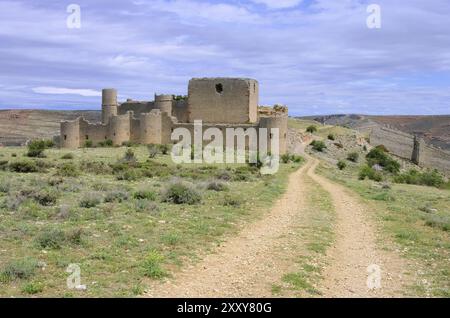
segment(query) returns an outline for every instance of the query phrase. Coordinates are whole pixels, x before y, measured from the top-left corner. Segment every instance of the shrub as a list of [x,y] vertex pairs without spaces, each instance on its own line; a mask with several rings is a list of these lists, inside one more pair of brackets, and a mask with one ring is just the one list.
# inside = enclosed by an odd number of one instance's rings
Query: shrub
[[65,235],[63,231],[59,229],[55,228],[50,228],[42,231],[36,238],[36,242],[41,248],[60,249],[63,244],[65,240]]
[[104,199],[105,202],[119,202],[119,203],[128,199],[128,193],[124,191],[117,190],[115,191],[111,191],[107,193]]
[[377,171],[371,167],[366,165],[362,167],[359,173],[359,179],[362,180],[368,178],[371,180],[373,180],[379,182],[383,180],[383,176]]
[[154,202],[143,199],[140,199],[135,202],[135,207],[136,211],[140,212],[153,213],[154,213],[160,210],[159,209],[158,205]]
[[74,159],[74,155],[71,153],[67,153],[65,154],[60,158],[64,160]]
[[323,152],[323,150],[327,148],[324,142],[322,141],[315,140],[311,142],[312,149],[319,152]]
[[337,164],[338,169],[340,170],[344,170],[347,166],[346,162],[342,160],[339,160]]
[[65,240],[71,244],[75,245],[79,245],[82,244],[83,233],[83,229],[81,228],[76,228],[68,231],[65,235]]
[[422,173],[414,169],[412,169],[407,172],[403,173],[399,175],[394,178],[394,182],[399,183],[411,184],[418,185],[423,185],[437,187],[439,188],[444,186],[445,182],[443,177],[437,170],[427,171]]
[[47,147],[47,142],[44,140],[32,140],[34,141],[30,141],[27,146],[28,150],[27,155],[29,157],[44,157],[44,152]]
[[224,206],[239,207],[242,203],[241,199],[235,196],[228,194],[226,194],[223,199],[222,201],[222,205]]
[[386,171],[396,174],[400,171],[400,163],[390,157],[389,156],[381,147],[374,147],[366,156],[367,161],[370,166],[379,165],[383,167]]
[[83,208],[92,208],[96,206],[101,203],[99,196],[95,194],[89,193],[91,194],[86,194],[80,201],[79,205]]
[[315,125],[311,125],[306,128],[306,132],[313,133],[317,132],[318,129],[317,128]]
[[15,172],[24,173],[31,173],[38,172],[39,170],[37,165],[36,162],[28,160],[21,160],[23,161],[18,161],[10,163],[9,167],[11,171]]
[[142,175],[141,171],[137,169],[133,168],[131,168],[124,171],[120,172],[116,175],[116,179],[118,180],[129,181],[135,181],[141,177]]
[[147,146],[149,154],[150,159],[151,158],[155,158],[159,152],[159,146],[152,144],[151,144]]
[[86,140],[83,145],[84,148],[93,148],[94,146],[94,145],[92,140]]
[[218,191],[216,192],[224,191],[228,190],[228,186],[223,182],[218,180],[211,180],[213,181],[209,181],[206,186],[207,190]]
[[425,219],[425,223],[427,226],[440,229],[444,231],[450,232],[450,218],[445,216],[433,215],[427,215]]
[[0,181],[0,193],[9,193],[11,186],[10,182],[4,179],[3,179],[1,180]]
[[75,164],[70,162],[66,162],[58,166],[56,174],[59,176],[68,177],[76,177],[80,175],[80,172]]
[[221,170],[217,172],[215,176],[216,176],[216,178],[221,180],[228,181],[232,179],[232,176],[230,171],[226,170]]
[[329,140],[334,141],[335,139],[335,135],[333,134],[329,134],[328,137]]
[[16,153],[12,153],[11,156],[12,157],[17,157],[17,154]]
[[139,189],[141,190],[137,190],[133,195],[134,198],[139,200],[140,199],[149,200],[153,201],[156,200],[157,196],[158,195],[154,192],[149,190]]
[[86,172],[87,173],[91,173],[99,175],[100,174],[109,174],[113,172],[113,168],[103,162],[91,161],[82,161],[80,165],[82,171]]
[[160,149],[162,154],[165,155],[167,155],[171,149],[170,145],[166,144],[162,144],[161,146],[160,144]]
[[29,282],[31,283],[26,283],[22,288],[22,292],[28,294],[32,295],[37,294],[42,292],[44,288],[43,284],[39,282]]
[[352,162],[356,162],[354,163],[358,162],[359,158],[359,153],[356,152],[352,152],[347,155],[347,160],[348,160]]
[[4,282],[11,281],[17,279],[27,279],[33,276],[35,272],[38,267],[38,261],[32,258],[23,258],[25,259],[13,260],[6,264],[0,273],[0,280]]
[[0,171],[5,171],[7,169],[8,165],[8,161],[6,160],[0,160]]
[[101,147],[112,147],[113,145],[113,141],[111,139],[107,139],[107,140],[101,142],[100,141],[98,145]]
[[187,204],[191,205],[196,204],[200,202],[202,197],[198,190],[196,190],[192,184],[182,181],[176,180],[171,182],[163,192],[162,197],[163,202],[169,202],[177,204]]
[[134,152],[131,148],[128,148],[123,158],[123,162],[130,163],[136,163],[137,161],[137,159]]
[[286,164],[290,162],[291,156],[288,154],[283,154],[281,157],[281,161]]
[[157,279],[166,276],[166,272],[162,269],[161,264],[162,263],[164,259],[162,255],[156,251],[151,251],[147,256],[144,261],[142,265],[144,276]]
[[51,206],[55,204],[57,200],[58,196],[56,192],[54,191],[45,190],[41,190],[31,195],[36,202],[43,206]]

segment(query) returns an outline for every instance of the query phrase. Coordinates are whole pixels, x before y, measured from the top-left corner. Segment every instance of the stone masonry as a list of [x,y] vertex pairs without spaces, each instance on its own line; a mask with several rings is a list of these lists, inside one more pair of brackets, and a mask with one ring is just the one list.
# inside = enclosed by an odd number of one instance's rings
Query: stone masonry
[[188,98],[176,101],[172,95],[155,95],[154,101],[135,101],[129,98],[126,102],[118,103],[116,89],[102,89],[102,123],[91,123],[81,117],[73,121],[61,121],[61,147],[74,149],[84,146],[88,140],[95,145],[110,139],[114,145],[121,145],[127,142],[146,144],[171,144],[171,132],[178,127],[184,127],[193,130],[193,124],[195,120],[202,120],[205,128],[216,127],[223,131],[227,128],[268,128],[267,139],[269,145],[271,137],[270,128],[279,128],[280,155],[286,152],[286,147],[288,111],[286,107],[277,106],[273,108],[259,107],[259,84],[255,79],[234,78],[195,78],[190,80],[188,88]]

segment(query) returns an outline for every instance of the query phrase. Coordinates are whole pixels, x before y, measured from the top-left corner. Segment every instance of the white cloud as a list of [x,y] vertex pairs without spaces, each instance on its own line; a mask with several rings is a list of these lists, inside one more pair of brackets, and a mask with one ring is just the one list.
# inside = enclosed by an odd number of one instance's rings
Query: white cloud
[[32,88],[32,91],[39,94],[54,95],[79,95],[85,97],[96,97],[101,96],[101,92],[90,89],[72,89],[68,88],[52,87],[34,87],[36,88]]
[[267,6],[268,8],[273,9],[280,9],[291,8],[296,6],[303,2],[303,0],[250,0],[253,2],[259,4],[263,4]]

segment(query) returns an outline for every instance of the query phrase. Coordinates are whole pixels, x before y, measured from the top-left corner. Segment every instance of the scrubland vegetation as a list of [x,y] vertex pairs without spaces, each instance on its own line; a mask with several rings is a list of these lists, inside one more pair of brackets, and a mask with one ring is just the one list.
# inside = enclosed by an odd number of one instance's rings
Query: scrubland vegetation
[[[260,217],[284,190],[288,174],[298,168],[302,161],[300,156],[287,156],[278,173],[271,176],[261,176],[257,167],[248,165],[176,165],[171,162],[168,146],[108,147],[108,142],[97,148],[88,147],[74,151],[56,149],[44,142],[36,142],[26,148],[1,148],[0,154],[0,296],[31,296],[29,295],[74,297],[99,296],[136,296],[144,292],[148,283],[154,280],[169,276],[189,261],[195,261],[201,254],[205,253],[228,234],[235,232],[240,224]],[[87,286],[86,291],[70,290],[66,285],[68,264],[78,264],[81,269],[81,283]]]

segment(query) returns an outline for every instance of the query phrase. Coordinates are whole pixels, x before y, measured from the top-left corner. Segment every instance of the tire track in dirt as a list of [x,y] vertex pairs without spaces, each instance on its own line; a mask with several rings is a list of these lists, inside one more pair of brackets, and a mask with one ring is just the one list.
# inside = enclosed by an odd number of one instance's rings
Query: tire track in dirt
[[[342,186],[334,183],[327,179],[315,173],[315,169],[319,163],[317,159],[311,159],[313,163],[306,174],[331,194],[337,218],[335,230],[336,239],[334,244],[327,253],[329,265],[325,269],[323,275],[324,279],[320,287],[324,297],[402,297],[403,293],[406,268],[405,261],[398,255],[392,252],[382,250],[377,247],[377,231],[370,214],[370,208],[358,200],[356,196]],[[369,273],[367,268],[372,265],[377,265],[381,270],[381,289],[368,289],[367,282]]]
[[303,180],[306,172],[312,164],[309,160],[303,167],[290,175],[287,190],[268,213],[261,219],[249,224],[235,237],[229,239],[216,249],[215,253],[208,255],[198,263],[175,274],[173,278],[152,286],[148,292],[147,297],[266,297],[272,297],[271,287],[273,283],[278,283],[283,275],[295,268],[295,263],[291,258],[287,247],[290,240],[295,239],[289,235],[291,228],[300,221],[304,205],[306,192]]

